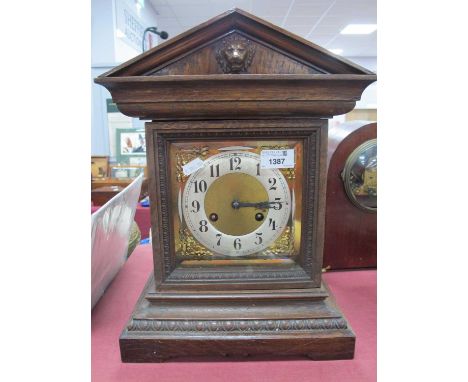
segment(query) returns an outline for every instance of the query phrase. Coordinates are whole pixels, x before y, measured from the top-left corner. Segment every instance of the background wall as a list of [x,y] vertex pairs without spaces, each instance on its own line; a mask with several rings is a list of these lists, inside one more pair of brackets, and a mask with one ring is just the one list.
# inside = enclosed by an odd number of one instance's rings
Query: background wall
[[[377,109],[377,82],[374,83],[367,87],[362,96],[361,100],[356,103],[356,109]],[[377,73],[377,61],[376,57],[345,57],[348,59],[376,73]]]
[[[110,93],[105,88],[93,83],[94,78],[101,74],[141,53],[141,37],[145,28],[152,26],[157,26],[157,14],[150,2],[143,0],[92,0],[91,6],[92,16],[91,43],[92,47],[91,68],[91,107],[92,111],[91,128],[91,155],[110,155],[110,142],[106,99],[111,98]],[[122,121],[128,120],[128,124],[136,128],[143,127],[143,122],[137,119],[119,115]],[[146,49],[158,45],[154,35],[147,34]]]
[[[111,98],[110,94],[104,87],[93,84],[93,79],[101,74],[141,53],[141,37],[145,27],[162,25],[162,29],[168,29],[171,37],[195,25],[188,25],[174,31],[170,29],[172,20],[167,18],[169,8],[173,10],[178,3],[186,12],[179,16],[184,18],[176,22],[184,24],[192,20],[189,15],[204,18],[196,23],[201,22],[212,16],[204,13],[201,5],[189,7],[185,2],[170,0],[165,1],[153,0],[92,0],[92,62],[91,66],[92,108],[92,136],[91,155],[112,155],[111,142],[112,138],[109,134],[109,120],[107,110],[106,99]],[[377,104],[377,83],[373,83],[365,90],[360,101],[356,105],[356,109],[360,110],[361,114],[353,116],[352,112],[342,116],[338,116],[333,119],[333,123],[341,123],[347,120],[355,119],[368,111],[372,110],[371,115],[375,115]],[[113,124],[117,123],[121,127],[143,128],[145,122],[114,113],[110,116]],[[368,56],[344,56],[348,59],[377,73],[377,62],[376,57]],[[146,49],[156,45],[158,41],[153,34],[147,34]],[[318,35],[312,39],[317,43],[322,43]],[[343,36],[330,39],[337,43]],[[223,8],[218,12],[222,12],[229,8]],[[340,29],[335,26],[333,31]],[[359,49],[353,50],[359,54]]]

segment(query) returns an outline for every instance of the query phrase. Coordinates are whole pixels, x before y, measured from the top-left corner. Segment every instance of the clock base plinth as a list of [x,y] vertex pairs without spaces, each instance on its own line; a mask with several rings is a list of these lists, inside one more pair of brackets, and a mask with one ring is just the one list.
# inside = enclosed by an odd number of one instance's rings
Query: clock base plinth
[[[251,356],[274,357],[307,357],[314,360],[352,359],[354,355],[355,335],[346,320],[336,306],[331,296],[323,297],[329,292],[324,285],[314,298],[313,291],[290,290],[285,293],[295,297],[291,299],[276,299],[273,293],[253,292],[249,298],[242,298],[234,303],[228,296],[203,294],[200,299],[187,298],[189,294],[176,297],[172,294],[156,297],[153,280],[150,279],[137,303],[130,319],[120,337],[121,358],[123,362],[162,362],[173,358],[206,356],[211,357],[247,357]],[[218,309],[224,306],[228,309]]]

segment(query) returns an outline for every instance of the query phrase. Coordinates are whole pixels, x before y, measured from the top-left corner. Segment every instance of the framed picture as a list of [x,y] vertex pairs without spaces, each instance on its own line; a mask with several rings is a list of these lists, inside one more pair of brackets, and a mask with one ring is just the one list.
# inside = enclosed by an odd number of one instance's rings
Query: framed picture
[[143,172],[146,178],[146,166],[128,165],[114,165],[116,166],[111,166],[110,170],[111,176],[112,178],[123,179],[133,179],[135,178]]
[[108,176],[109,166],[109,157],[107,156],[92,156],[91,159],[91,173],[92,179],[106,178]]
[[146,145],[144,129],[116,129],[116,159],[119,164],[125,164],[138,165],[142,166],[146,165]]

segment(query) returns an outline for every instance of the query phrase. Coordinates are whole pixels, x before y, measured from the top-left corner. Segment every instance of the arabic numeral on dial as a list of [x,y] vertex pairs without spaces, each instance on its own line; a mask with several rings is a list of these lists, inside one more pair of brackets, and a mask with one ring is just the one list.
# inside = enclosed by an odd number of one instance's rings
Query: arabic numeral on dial
[[207,188],[207,184],[205,180],[201,180],[199,181],[195,181],[194,184],[194,188],[195,188],[194,192],[197,193],[200,191],[201,193],[206,192]]
[[238,238],[234,240],[234,247],[236,250],[240,250],[242,248],[241,244],[241,240],[242,239]]
[[218,238],[217,242],[217,246],[221,246],[220,245],[222,234],[218,234],[220,233],[216,234],[217,239]]
[[260,176],[260,163],[257,163],[256,168],[257,172],[256,170],[256,175],[259,176]]
[[282,199],[278,197],[275,198],[275,203],[273,207],[274,210],[281,210],[282,208],[282,203],[280,202],[278,202]]
[[241,165],[241,158],[239,157],[234,157],[230,158],[230,170],[233,171],[237,170],[241,170],[240,163]]
[[272,230],[276,230],[276,222],[271,218],[269,218],[269,223],[268,225],[272,227]]
[[200,226],[199,227],[200,232],[202,232],[203,233],[208,231],[207,221],[205,220],[201,220],[199,223]]
[[198,213],[200,209],[200,204],[197,200],[193,200],[191,204],[193,208],[191,211],[193,213]]
[[256,245],[260,245],[263,241],[262,236],[261,238],[262,234],[260,231],[260,233],[256,233],[256,239],[255,243]]
[[216,166],[212,165],[210,165],[210,177],[219,177],[220,175],[220,166],[218,163]]
[[271,186],[270,186],[269,190],[275,190],[278,188],[276,187],[277,179],[275,178],[270,178],[269,177],[268,182]]

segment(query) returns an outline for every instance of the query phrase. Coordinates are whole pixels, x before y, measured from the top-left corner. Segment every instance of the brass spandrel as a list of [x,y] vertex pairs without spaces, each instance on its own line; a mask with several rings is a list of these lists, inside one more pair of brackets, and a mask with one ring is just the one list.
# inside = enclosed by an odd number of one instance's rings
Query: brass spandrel
[[187,180],[188,176],[184,174],[183,170],[183,166],[187,164],[198,157],[199,157],[203,160],[207,158],[209,153],[209,149],[206,145],[202,147],[197,147],[186,149],[181,149],[177,151],[175,155],[176,157],[176,178],[178,182],[184,182]]

